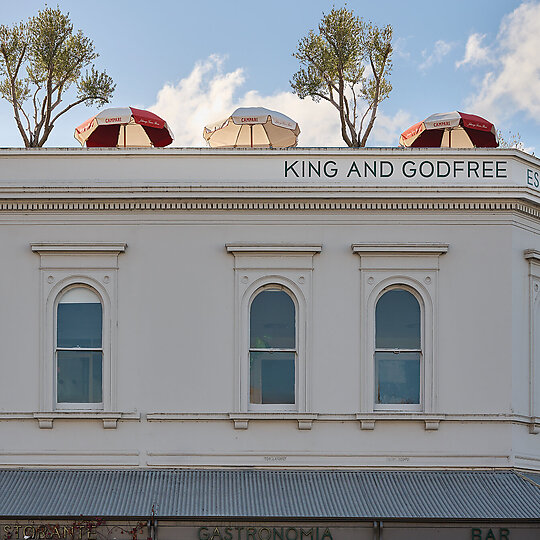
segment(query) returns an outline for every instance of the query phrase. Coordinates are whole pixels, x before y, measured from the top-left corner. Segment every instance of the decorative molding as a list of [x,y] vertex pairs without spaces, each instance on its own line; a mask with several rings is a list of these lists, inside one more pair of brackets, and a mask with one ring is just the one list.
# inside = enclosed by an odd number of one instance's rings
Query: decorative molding
[[356,419],[360,421],[361,430],[374,430],[377,421],[424,421],[426,431],[438,430],[440,422],[445,420],[445,415],[436,415],[423,413],[421,412],[417,413],[413,412],[378,411],[370,414],[361,413],[356,415]]
[[140,421],[140,413],[129,413],[97,411],[58,411],[56,412],[45,412],[33,413],[32,417],[37,420],[41,429],[52,429],[54,420],[102,420],[104,429],[116,429],[118,420],[133,420]]
[[235,244],[226,244],[227,252],[240,255],[261,254],[266,255],[270,255],[274,254],[279,255],[287,255],[302,254],[311,255],[322,252],[322,245],[298,244],[278,244],[256,243],[237,243]]
[[428,420],[427,419],[423,422],[425,422],[425,429],[426,431],[430,431],[439,430],[440,420],[436,420],[432,419]]
[[14,449],[0,450],[0,467],[20,467],[24,468],[33,467],[60,467],[64,469],[73,467],[82,468],[94,467],[99,468],[131,468],[140,466],[141,456],[139,450],[95,450],[63,450],[36,449],[32,450]]
[[[102,336],[103,342],[102,387],[103,403],[88,407],[88,411],[99,415],[104,412],[113,415],[118,408],[116,403],[117,367],[117,288],[118,256],[125,251],[127,244],[116,242],[37,242],[30,245],[33,252],[39,254],[40,260],[40,412],[47,414],[62,412],[62,406],[56,403],[56,378],[55,337],[56,303],[62,291],[71,286],[83,286],[91,288],[99,297],[103,308],[103,317]],[[114,417],[102,419],[106,428],[116,428]],[[40,427],[52,429],[52,420],[44,418],[40,421]],[[79,407],[86,412],[87,407]]]
[[[359,422],[362,430],[370,431],[374,430],[377,422],[424,422],[426,431],[438,430],[441,422],[475,423],[479,422],[484,423],[516,424],[527,426],[530,434],[540,434],[540,418],[523,415],[485,414],[431,414],[411,412],[378,411],[370,414],[359,413],[352,414],[312,413],[282,412],[216,413],[150,413],[145,416],[148,422],[233,421],[234,429],[247,429],[250,420],[277,421],[297,421],[299,430],[311,429],[314,422]],[[49,413],[15,412],[0,412],[0,421],[37,420],[41,429],[52,429],[54,419],[79,421],[94,420],[103,420],[105,428],[115,428],[118,421],[141,421],[141,413],[115,413],[88,411],[62,411]]]
[[540,415],[540,338],[539,340],[540,329],[540,251],[535,249],[526,249],[523,254],[525,259],[528,263],[529,299],[529,413],[532,419],[529,430],[531,434],[539,434],[540,428],[536,423],[535,418]]
[[229,413],[181,413],[173,412],[155,413],[146,414],[146,420],[149,422],[176,421],[198,421],[221,420],[230,420],[230,416]]
[[529,249],[524,251],[524,255],[525,259],[531,260],[540,264],[540,251],[532,249]]
[[365,254],[370,255],[426,255],[441,255],[448,252],[449,245],[441,243],[396,243],[374,242],[372,243],[356,243],[351,245],[353,252],[361,256]]
[[[213,452],[190,451],[182,452],[148,452],[146,466],[154,468],[192,466],[211,467],[235,466],[240,467],[253,466],[260,468],[296,469],[305,467],[357,468],[378,468],[402,470],[406,468],[439,469],[464,468],[491,469],[495,467],[512,467],[513,456],[506,454],[475,453],[449,454],[445,451],[437,452],[419,452],[396,451],[384,452],[369,450],[365,451],[360,447],[350,452],[322,451],[289,451],[280,447],[275,447],[271,450],[256,450],[223,452],[219,451]],[[529,461],[535,468],[538,462]],[[528,466],[525,461],[522,465]]]
[[95,242],[82,243],[72,242],[65,242],[61,243],[53,242],[44,242],[40,243],[35,243],[31,244],[32,251],[43,255],[66,254],[64,253],[75,254],[86,254],[96,255],[101,253],[105,254],[118,255],[126,250],[127,244],[123,243]]
[[[238,242],[225,244],[226,251],[234,256],[234,280],[235,300],[234,304],[235,340],[235,399],[234,412],[243,415],[250,413],[275,413],[290,412],[296,414],[304,414],[311,411],[310,400],[311,388],[309,384],[311,364],[308,360],[311,356],[311,350],[312,290],[313,257],[322,251],[322,246],[315,244],[281,243],[275,244]],[[249,316],[251,301],[258,292],[267,286],[280,287],[287,291],[295,305],[296,317],[296,367],[295,404],[254,404],[249,402],[250,382],[249,341]],[[244,416],[234,423],[237,429],[247,429],[247,422]],[[310,429],[311,425],[304,421],[299,425],[299,429]]]
[[[359,256],[361,323],[360,329],[361,345],[360,365],[362,390],[361,395],[360,410],[365,414],[376,412],[392,411],[401,413],[412,412],[431,414],[437,412],[437,350],[438,328],[438,283],[439,257],[448,252],[449,245],[445,243],[421,242],[371,242],[367,243],[353,243],[350,249]],[[422,326],[421,345],[420,398],[418,404],[409,404],[398,406],[388,404],[376,404],[375,397],[376,378],[374,361],[375,341],[375,313],[378,300],[385,291],[393,287],[403,287],[415,296],[421,308]],[[431,422],[426,424],[426,430],[438,429],[438,424]],[[369,424],[365,422],[365,429],[374,429]]]
[[[516,414],[448,414],[405,411],[380,411],[370,413],[316,413],[274,412],[224,413],[226,412],[206,413],[154,412],[146,414],[146,421],[151,422],[174,421],[184,422],[189,421],[233,421],[236,429],[247,429],[250,420],[270,420],[274,421],[287,420],[297,420],[311,426],[315,422],[360,422],[361,430],[373,430],[377,422],[424,422],[426,431],[438,429],[441,422],[474,423],[478,422],[505,423],[519,424],[534,427],[540,432],[540,418]],[[0,413],[0,420],[6,419],[4,413]],[[20,415],[26,413],[9,413],[13,415]]]
[[61,411],[49,413],[14,411],[1,411],[0,416],[0,421],[19,420],[36,420],[36,415],[53,416],[57,418],[61,416],[73,418],[77,415],[84,419],[91,416],[108,415],[121,415],[120,420],[141,420],[145,419],[149,422],[174,421],[228,421],[236,417],[252,419],[284,419],[289,420],[293,417],[309,418],[315,421],[333,422],[380,421],[417,421],[432,420],[465,423],[483,422],[529,424],[540,424],[540,418],[521,414],[497,414],[481,413],[463,414],[443,413],[429,414],[418,412],[378,411],[371,413],[314,413],[280,412],[276,413],[266,412],[233,413],[229,412],[195,413],[169,412],[153,412],[143,415],[137,412],[115,412],[111,413],[98,411]]
[[310,430],[312,427],[313,421],[317,420],[318,414],[291,412],[250,412],[248,413],[230,413],[229,418],[233,421],[235,429],[247,429],[250,420],[296,420],[298,423],[298,430]]
[[373,419],[364,419],[360,418],[360,425],[362,430],[374,430],[375,428],[375,420]]
[[157,211],[276,211],[372,211],[376,212],[387,211],[468,211],[490,212],[499,211],[503,212],[514,211],[540,220],[540,207],[536,205],[509,201],[435,201],[423,200],[391,201],[325,200],[270,200],[266,199],[250,200],[223,201],[223,195],[219,194],[220,200],[143,200],[129,201],[124,199],[101,201],[92,200],[76,201],[25,200],[13,201],[0,201],[0,212],[88,212]]

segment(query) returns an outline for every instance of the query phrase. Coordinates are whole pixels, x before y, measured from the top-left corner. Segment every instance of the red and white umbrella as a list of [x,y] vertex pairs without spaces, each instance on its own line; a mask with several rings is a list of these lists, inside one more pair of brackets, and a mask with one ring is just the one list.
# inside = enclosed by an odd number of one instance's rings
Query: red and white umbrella
[[296,147],[300,130],[298,123],[282,113],[261,107],[243,107],[237,109],[227,118],[205,126],[203,130],[203,136],[211,147],[226,148],[273,148]]
[[92,147],[162,147],[169,145],[173,141],[174,137],[165,120],[150,111],[142,110],[131,107],[105,109],[76,128],[74,136],[83,146]]
[[450,112],[434,114],[409,128],[401,134],[399,144],[405,147],[438,147],[461,148],[486,147],[497,147],[498,143],[495,126],[490,122],[479,116],[455,111]]

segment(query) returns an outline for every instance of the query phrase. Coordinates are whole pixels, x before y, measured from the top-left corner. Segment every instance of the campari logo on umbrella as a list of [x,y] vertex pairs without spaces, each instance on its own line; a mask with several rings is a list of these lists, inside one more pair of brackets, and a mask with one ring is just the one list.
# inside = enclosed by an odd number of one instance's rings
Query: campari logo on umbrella
[[80,142],[82,146],[93,147],[163,147],[171,144],[174,138],[172,132],[164,120],[152,112],[131,107],[113,108],[105,109],[76,128],[74,136]]
[[424,120],[412,126],[401,134],[399,145],[406,147],[437,147],[460,148],[487,147],[498,147],[495,125],[479,116],[455,111],[453,112],[433,114]]

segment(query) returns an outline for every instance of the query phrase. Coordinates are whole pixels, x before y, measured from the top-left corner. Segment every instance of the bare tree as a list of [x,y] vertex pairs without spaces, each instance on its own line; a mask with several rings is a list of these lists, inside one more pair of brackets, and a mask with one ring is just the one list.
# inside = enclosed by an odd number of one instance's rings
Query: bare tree
[[345,7],[339,9],[333,8],[328,14],[324,14],[318,28],[318,33],[311,31],[299,42],[297,51],[293,55],[301,64],[300,70],[294,74],[291,83],[293,91],[302,99],[309,96],[316,102],[322,99],[332,104],[338,110],[341,126],[341,135],[346,144],[351,147],[365,147],[375,121],[379,104],[387,98],[392,88],[389,79],[392,66],[391,60],[392,50],[392,27],[388,25],[380,28],[363,20]]
[[498,129],[497,133],[497,137],[499,144],[499,148],[505,149],[510,148],[514,148],[525,152],[525,148],[519,132],[515,133],[509,130],[507,135],[504,135],[502,131]]
[[[72,108],[82,103],[87,105],[107,103],[111,99],[115,86],[111,78],[104,72],[98,72],[92,63],[98,56],[94,49],[93,42],[79,30],[75,32],[68,14],[64,14],[58,9],[46,8],[25,22],[10,27],[0,25],[0,96],[11,103],[16,124],[26,147],[42,147],[47,140],[57,119]],[[66,92],[72,85],[76,85],[77,93],[69,104],[62,103]]]

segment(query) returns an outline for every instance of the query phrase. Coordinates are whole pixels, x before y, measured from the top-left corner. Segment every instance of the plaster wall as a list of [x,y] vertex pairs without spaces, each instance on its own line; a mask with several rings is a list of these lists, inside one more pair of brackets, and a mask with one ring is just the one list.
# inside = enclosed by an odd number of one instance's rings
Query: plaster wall
[[[531,380],[530,355],[529,263],[524,258],[525,249],[540,250],[540,223],[512,209],[404,210],[321,209],[313,210],[201,209],[181,210],[45,209],[0,211],[0,299],[0,341],[2,345],[0,388],[0,466],[257,466],[280,467],[325,466],[362,467],[520,467],[540,470],[540,447],[530,408],[531,390],[540,386]],[[111,332],[117,353],[113,367],[114,421],[104,422],[100,415],[59,415],[43,409],[42,388],[53,381],[42,380],[43,342],[42,278],[56,280],[55,272],[43,274],[40,255],[30,247],[39,243],[100,245],[107,242],[128,245],[118,256],[117,285],[117,323]],[[313,261],[306,387],[309,394],[305,414],[238,415],[238,354],[235,341],[239,322],[235,316],[235,258],[226,245],[295,244],[321,246]],[[424,322],[435,325],[433,403],[431,411],[360,413],[362,398],[368,390],[361,369],[363,322],[368,315],[361,300],[361,254],[353,253],[352,244],[445,245],[448,251],[431,257],[438,263],[433,321]],[[21,198],[87,201],[142,197],[144,178],[152,168],[135,169],[131,157],[110,158],[110,171],[100,162],[96,179],[78,179],[68,152],[57,158],[46,155],[47,170],[40,175],[36,162],[19,174],[11,161],[0,175],[2,200]],[[129,172],[142,185],[121,192],[117,185],[104,195],[101,185]],[[146,181],[149,190],[172,176],[174,156],[160,161],[155,155],[153,163],[164,167],[156,179]],[[191,157],[182,194],[202,189],[188,178],[200,157]],[[45,184],[42,189],[27,186],[51,175],[66,183],[66,188]],[[224,181],[212,155],[202,168],[218,182]],[[444,196],[414,184],[414,197],[453,197],[449,190]],[[519,193],[533,205],[539,198],[523,185]],[[275,198],[273,188],[257,187],[260,197]],[[398,187],[388,187],[385,198],[404,196]],[[249,175],[259,157],[249,159],[241,175]],[[373,188],[358,189],[350,197],[372,196]],[[77,158],[79,166],[96,164],[91,155]],[[246,193],[238,186],[227,197],[240,200]],[[511,198],[519,183],[510,178],[506,195]],[[326,187],[326,196],[340,194],[343,186]],[[415,271],[420,283],[428,277],[421,266]],[[218,191],[204,192],[207,199],[221,200]],[[401,275],[399,254],[395,257],[397,283]],[[161,196],[178,197],[177,185]],[[461,198],[473,197],[460,186]],[[515,168],[512,155],[507,170]]]
[[[513,272],[520,268],[519,279],[527,283],[527,268],[521,261],[523,245],[531,244],[507,216],[423,216],[331,215],[253,215],[118,215],[113,218],[69,216],[69,227],[64,216],[43,216],[30,225],[21,216],[2,221],[0,239],[3,248],[1,293],[4,298],[0,331],[4,352],[4,375],[0,380],[0,409],[5,412],[35,412],[39,410],[39,256],[29,249],[33,242],[126,242],[129,248],[120,256],[118,273],[117,388],[118,411],[140,413],[141,421],[119,422],[117,430],[104,430],[99,421],[55,420],[53,430],[39,429],[35,420],[1,422],[4,449],[16,452],[31,450],[44,459],[36,448],[68,452],[128,452],[126,464],[148,453],[181,454],[148,458],[153,463],[243,464],[286,455],[289,465],[325,463],[331,455],[343,465],[396,464],[441,464],[441,459],[458,464],[509,464],[512,453],[512,426],[491,421],[493,415],[527,414],[528,376],[526,349],[521,343],[527,317],[525,284],[514,286]],[[358,412],[363,387],[359,369],[361,316],[359,259],[349,247],[356,241],[421,242],[445,241],[450,249],[440,258],[437,372],[437,413],[491,419],[483,424],[443,421],[438,431],[427,432],[421,421],[380,421],[374,431],[361,431],[353,416]],[[233,257],[224,250],[227,242],[320,242],[323,251],[314,256],[313,285],[313,340],[310,358],[311,412],[331,416],[328,421],[316,421],[311,431],[298,431],[294,421],[251,421],[247,431],[236,430],[225,415],[234,411],[235,336]],[[222,414],[223,418],[206,420],[147,422],[146,415],[155,413]],[[538,454],[525,424],[514,428],[529,456]]]

